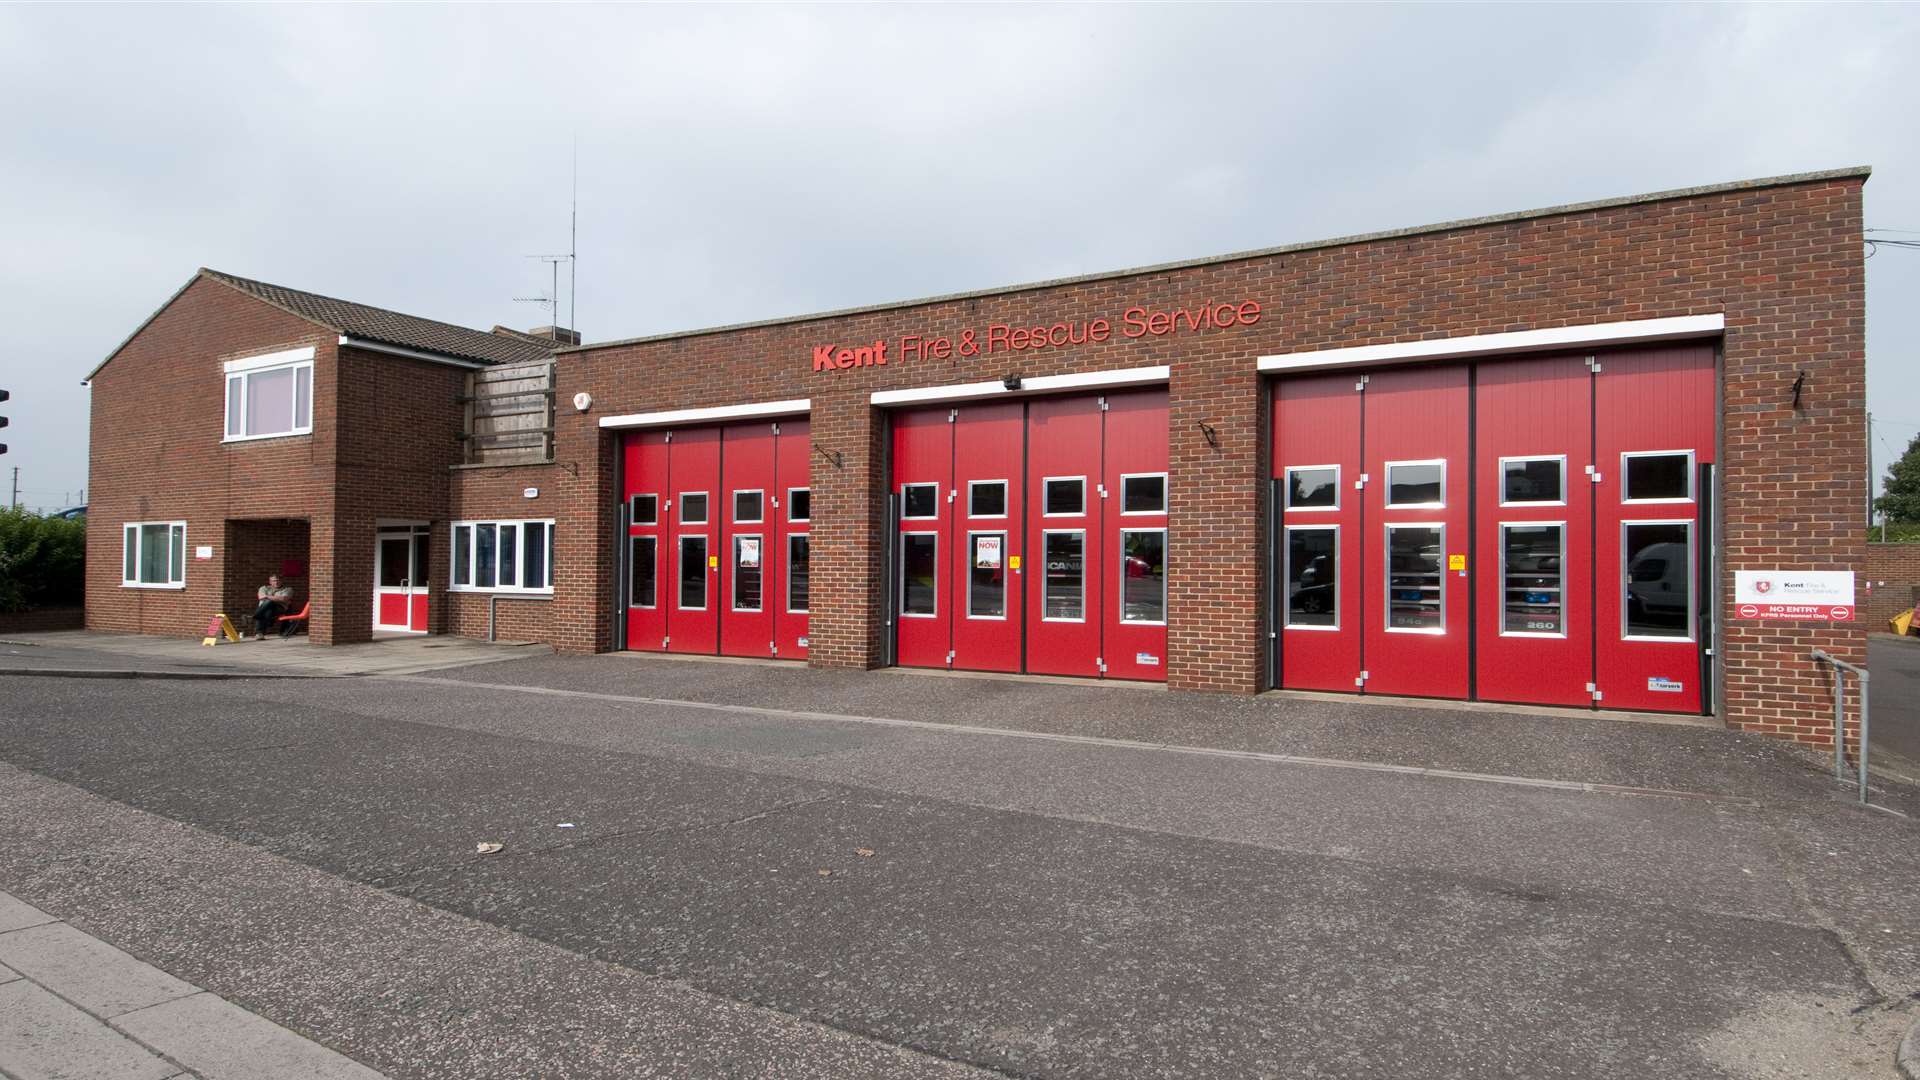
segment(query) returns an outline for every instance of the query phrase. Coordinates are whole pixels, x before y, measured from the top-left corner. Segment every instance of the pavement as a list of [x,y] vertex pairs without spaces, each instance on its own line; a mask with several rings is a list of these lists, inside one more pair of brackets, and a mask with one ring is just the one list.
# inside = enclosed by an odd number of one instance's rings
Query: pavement
[[[1894,1048],[1920,1009],[1920,825],[1895,813],[1859,808],[1816,753],[1700,725],[1278,697],[1239,699],[1100,687],[615,657],[533,657],[418,674],[330,680],[119,680],[7,677],[0,660],[0,886],[177,977],[389,1076],[1159,1076],[1894,1077]],[[1873,794],[1889,810],[1914,809],[1914,789],[1885,779]]]
[[379,1073],[139,960],[65,922],[0,891],[0,1074],[25,1080],[102,1077],[130,1080],[379,1080]]
[[1913,778],[1920,779],[1920,637],[1901,637],[1888,634],[1874,634],[1869,637],[1869,684],[1872,696],[1870,718],[1870,764],[1877,760]]

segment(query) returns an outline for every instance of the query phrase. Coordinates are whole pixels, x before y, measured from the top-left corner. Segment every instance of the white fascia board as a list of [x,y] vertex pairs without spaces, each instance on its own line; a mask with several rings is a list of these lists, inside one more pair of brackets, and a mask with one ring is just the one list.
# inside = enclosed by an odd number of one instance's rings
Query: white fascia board
[[224,365],[225,372],[230,374],[245,371],[267,368],[313,360],[317,351],[313,346],[305,347],[228,361]]
[[599,421],[600,428],[645,428],[810,413],[812,399],[792,399],[788,400],[715,407],[685,409],[602,417]]
[[893,406],[997,397],[1023,396],[1072,390],[1165,384],[1170,380],[1170,366],[1159,366],[1023,378],[1019,390],[1008,390],[1001,380],[873,392],[870,397],[871,404],[878,406]]
[[1466,358],[1555,349],[1583,348],[1718,336],[1724,331],[1725,322],[1723,313],[1603,323],[1355,347],[1339,348],[1264,356],[1257,360],[1257,370],[1264,373],[1317,368],[1333,368]]
[[471,370],[485,369],[496,365],[464,360],[448,356],[404,348],[366,339],[342,335],[338,340],[339,345],[361,350],[378,352]]

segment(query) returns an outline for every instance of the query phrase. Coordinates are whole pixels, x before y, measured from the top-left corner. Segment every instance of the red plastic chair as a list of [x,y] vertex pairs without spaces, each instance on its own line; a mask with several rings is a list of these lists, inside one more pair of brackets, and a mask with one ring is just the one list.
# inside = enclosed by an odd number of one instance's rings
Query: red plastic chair
[[310,616],[311,600],[309,599],[298,613],[278,616],[275,625],[281,628],[283,636],[291,636],[290,632],[292,628],[283,624],[298,623],[305,627]]

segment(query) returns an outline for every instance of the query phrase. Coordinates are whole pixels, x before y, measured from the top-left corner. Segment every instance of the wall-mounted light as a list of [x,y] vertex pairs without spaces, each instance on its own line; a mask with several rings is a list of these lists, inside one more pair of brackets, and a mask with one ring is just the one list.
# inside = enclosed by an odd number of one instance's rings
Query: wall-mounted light
[[1216,450],[1221,449],[1216,429],[1204,422],[1197,422],[1197,425],[1210,447]]

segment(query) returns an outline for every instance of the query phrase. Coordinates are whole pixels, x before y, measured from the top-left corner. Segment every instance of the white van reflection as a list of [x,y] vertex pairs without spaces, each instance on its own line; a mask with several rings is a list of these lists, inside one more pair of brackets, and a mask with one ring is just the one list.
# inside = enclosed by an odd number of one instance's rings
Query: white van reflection
[[1660,542],[1649,545],[1633,555],[1628,567],[1628,592],[1627,633],[1660,636],[1686,636],[1690,603],[1689,598],[1690,553],[1688,544],[1677,542]]

